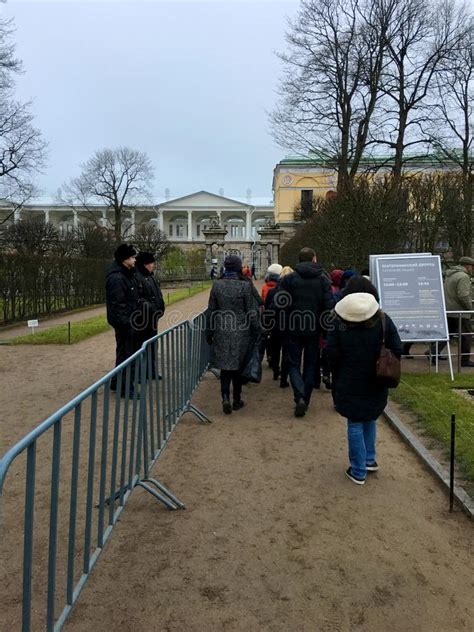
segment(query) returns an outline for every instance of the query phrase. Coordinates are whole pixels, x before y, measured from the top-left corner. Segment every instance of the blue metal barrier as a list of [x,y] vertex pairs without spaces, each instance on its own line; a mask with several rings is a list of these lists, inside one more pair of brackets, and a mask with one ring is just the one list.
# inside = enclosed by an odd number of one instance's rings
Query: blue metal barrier
[[[0,501],[2,537],[4,546],[16,547],[15,539],[23,541],[22,586],[22,630],[43,629],[53,632],[61,629],[112,531],[133,489],[140,485],[170,509],[184,508],[182,501],[156,479],[150,477],[150,472],[182,415],[191,411],[202,423],[211,421],[191,403],[191,398],[209,364],[209,348],[205,340],[205,314],[201,313],[191,320],[180,323],[146,342],[133,356],[92,385],[40,424],[7,452],[0,460]],[[10,496],[8,491],[13,479],[21,476],[25,489],[22,529],[18,525],[20,513],[19,497],[14,484]],[[111,379],[116,376],[116,394],[111,389]],[[37,527],[39,514],[46,529]],[[44,466],[50,463],[50,470],[45,475]],[[26,464],[21,462],[20,456],[26,457]]]

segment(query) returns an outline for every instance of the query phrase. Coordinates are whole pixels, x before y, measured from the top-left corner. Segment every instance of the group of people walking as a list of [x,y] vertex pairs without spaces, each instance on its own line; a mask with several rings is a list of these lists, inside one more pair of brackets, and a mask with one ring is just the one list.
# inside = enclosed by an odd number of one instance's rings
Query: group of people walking
[[256,345],[260,345],[262,356],[265,351],[275,380],[280,379],[280,387],[286,388],[289,377],[293,391],[296,417],[304,417],[310,405],[313,389],[321,383],[321,369],[325,383],[331,387],[336,410],[346,418],[350,466],[345,473],[353,483],[364,485],[367,473],[378,469],[376,458],[376,421],[386,406],[388,389],[377,380],[376,366],[383,344],[399,359],[402,353],[402,345],[396,328],[389,316],[381,313],[376,289],[366,277],[338,274],[328,275],[317,261],[315,252],[310,248],[303,248],[299,254],[299,261],[294,270],[274,263],[269,267],[260,298],[250,278],[242,274],[242,261],[235,254],[225,258],[222,277],[214,281],[210,295],[207,316],[207,339],[212,348],[212,366],[220,370],[223,413],[229,414],[243,408],[242,391],[244,368]]
[[[121,244],[114,253],[114,260],[106,274],[106,295],[107,321],[114,328],[116,343],[116,367],[136,352],[145,341],[156,335],[158,326],[158,321],[163,315],[165,311],[165,305],[159,282],[154,276],[156,260],[152,252],[139,252],[132,244]],[[156,366],[155,354],[151,354],[152,362],[152,379],[159,378]],[[134,378],[132,366],[131,371],[130,388],[127,394],[132,397],[136,395],[133,390]],[[111,391],[117,391],[117,374],[111,378]],[[121,385],[121,396],[127,395],[124,378]]]

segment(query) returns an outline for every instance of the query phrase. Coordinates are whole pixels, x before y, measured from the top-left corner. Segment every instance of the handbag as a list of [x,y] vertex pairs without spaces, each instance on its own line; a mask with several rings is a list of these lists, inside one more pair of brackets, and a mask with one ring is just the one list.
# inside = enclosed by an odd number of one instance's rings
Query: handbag
[[381,351],[376,363],[376,380],[379,385],[388,388],[395,388],[399,385],[401,376],[401,362],[390,349],[385,346],[386,324],[385,315],[382,311],[382,329],[383,335]]
[[262,378],[262,371],[260,347],[260,342],[258,338],[252,342],[245,359],[243,365],[241,372],[241,376],[246,382],[260,383]]

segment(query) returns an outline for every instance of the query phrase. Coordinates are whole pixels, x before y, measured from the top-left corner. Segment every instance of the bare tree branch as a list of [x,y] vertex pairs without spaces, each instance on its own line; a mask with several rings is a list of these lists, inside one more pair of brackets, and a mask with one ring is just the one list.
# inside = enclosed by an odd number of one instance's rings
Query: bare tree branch
[[80,175],[64,185],[59,195],[59,200],[99,226],[101,219],[97,215],[98,207],[103,207],[113,215],[113,220],[107,219],[114,230],[116,241],[120,241],[124,235],[124,221],[126,214],[135,209],[138,205],[150,202],[151,198],[151,185],[153,178],[153,169],[150,161],[146,154],[126,147],[120,147],[116,149],[105,149],[97,151],[89,160],[82,165],[82,171]]

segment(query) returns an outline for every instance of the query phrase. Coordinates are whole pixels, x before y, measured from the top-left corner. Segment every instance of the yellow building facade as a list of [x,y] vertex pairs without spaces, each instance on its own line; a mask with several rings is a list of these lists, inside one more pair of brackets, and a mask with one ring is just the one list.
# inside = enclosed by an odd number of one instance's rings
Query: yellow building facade
[[337,185],[337,177],[334,170],[315,164],[314,159],[288,157],[279,162],[274,169],[272,187],[273,191],[275,220],[283,229],[291,227],[295,221],[294,214],[296,210],[307,207],[311,207],[313,199],[320,197],[325,197],[328,191],[335,190]]

